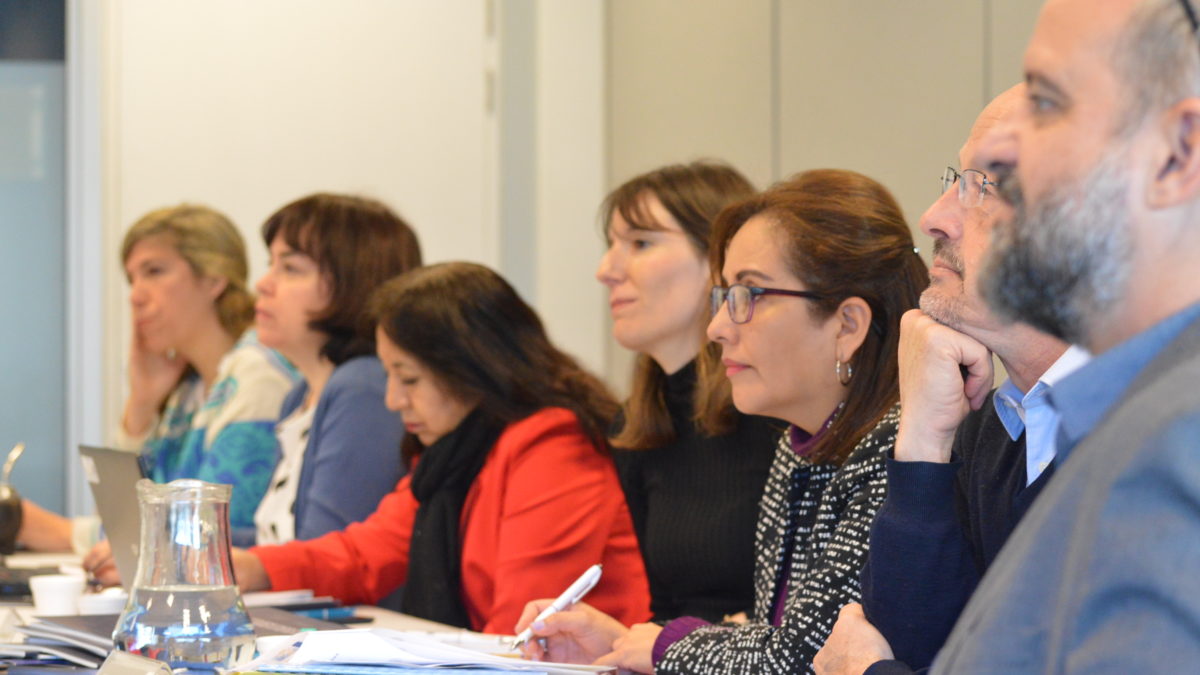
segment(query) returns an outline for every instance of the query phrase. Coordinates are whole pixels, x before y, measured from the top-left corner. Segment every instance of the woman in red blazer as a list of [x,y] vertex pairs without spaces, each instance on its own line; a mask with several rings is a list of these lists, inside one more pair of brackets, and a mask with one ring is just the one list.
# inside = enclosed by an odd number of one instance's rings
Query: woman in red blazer
[[589,566],[601,562],[604,576],[587,600],[628,624],[649,617],[647,582],[628,512],[603,438],[617,406],[603,385],[550,343],[537,315],[498,274],[483,266],[467,263],[445,263],[415,270],[384,285],[374,297],[378,352],[388,374],[387,405],[403,415],[407,433],[402,451],[415,468],[366,520],[320,538],[235,553],[236,575],[243,590],[309,588],[347,603],[376,602],[404,584],[403,611],[415,616],[492,633],[509,633],[527,600],[557,595]]

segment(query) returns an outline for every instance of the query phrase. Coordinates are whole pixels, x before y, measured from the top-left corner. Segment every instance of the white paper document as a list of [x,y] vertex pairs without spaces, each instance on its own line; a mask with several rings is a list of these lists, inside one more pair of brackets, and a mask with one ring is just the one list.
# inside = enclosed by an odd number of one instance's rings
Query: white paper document
[[314,596],[313,590],[305,589],[299,590],[250,592],[241,594],[245,607],[249,608],[258,607],[286,607],[292,605],[304,605],[327,602],[331,605],[335,602],[331,596]]
[[348,665],[410,667],[477,667],[522,672],[541,672],[556,675],[570,675],[614,672],[610,667],[525,661],[508,651],[506,638],[464,631],[440,633],[375,628],[305,632],[286,637],[259,638],[258,647],[259,657],[238,670],[269,670],[271,666],[307,666],[317,673],[320,665]]

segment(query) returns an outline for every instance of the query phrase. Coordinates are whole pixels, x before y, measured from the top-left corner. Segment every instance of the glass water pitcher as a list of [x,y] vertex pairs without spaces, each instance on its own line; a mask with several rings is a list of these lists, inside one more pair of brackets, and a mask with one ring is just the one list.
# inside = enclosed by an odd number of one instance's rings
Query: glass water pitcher
[[141,519],[141,535],[137,570],[128,601],[114,631],[113,640],[119,649],[169,663],[174,668],[203,669],[229,668],[251,660],[255,650],[255,634],[234,579],[231,556],[229,514],[230,486],[213,484],[197,480],[178,480],[162,485],[143,478],[137,485]]

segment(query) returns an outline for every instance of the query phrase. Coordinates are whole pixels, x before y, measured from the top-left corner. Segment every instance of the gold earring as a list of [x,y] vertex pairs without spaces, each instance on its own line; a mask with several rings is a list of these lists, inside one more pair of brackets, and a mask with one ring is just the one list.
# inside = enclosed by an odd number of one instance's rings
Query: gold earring
[[844,386],[849,384],[853,376],[853,368],[850,362],[845,363],[845,372],[844,376],[842,370],[843,362],[839,359],[835,358],[835,375],[840,383]]

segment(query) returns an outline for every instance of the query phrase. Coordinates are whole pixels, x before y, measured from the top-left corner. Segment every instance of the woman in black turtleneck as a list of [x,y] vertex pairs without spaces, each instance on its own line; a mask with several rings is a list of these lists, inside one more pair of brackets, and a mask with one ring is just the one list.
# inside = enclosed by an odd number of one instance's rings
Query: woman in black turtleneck
[[624,404],[612,438],[618,469],[649,576],[654,619],[662,621],[686,615],[715,621],[750,610],[753,604],[754,536],[759,500],[782,424],[765,418],[742,415],[732,408],[720,362],[702,333],[708,318],[708,239],[712,221],[725,205],[754,194],[753,186],[735,170],[721,163],[697,162],[665,167],[631,179],[609,195],[604,204],[609,247],[597,270],[597,278],[608,287],[614,337],[625,347],[638,353],[631,396]]

